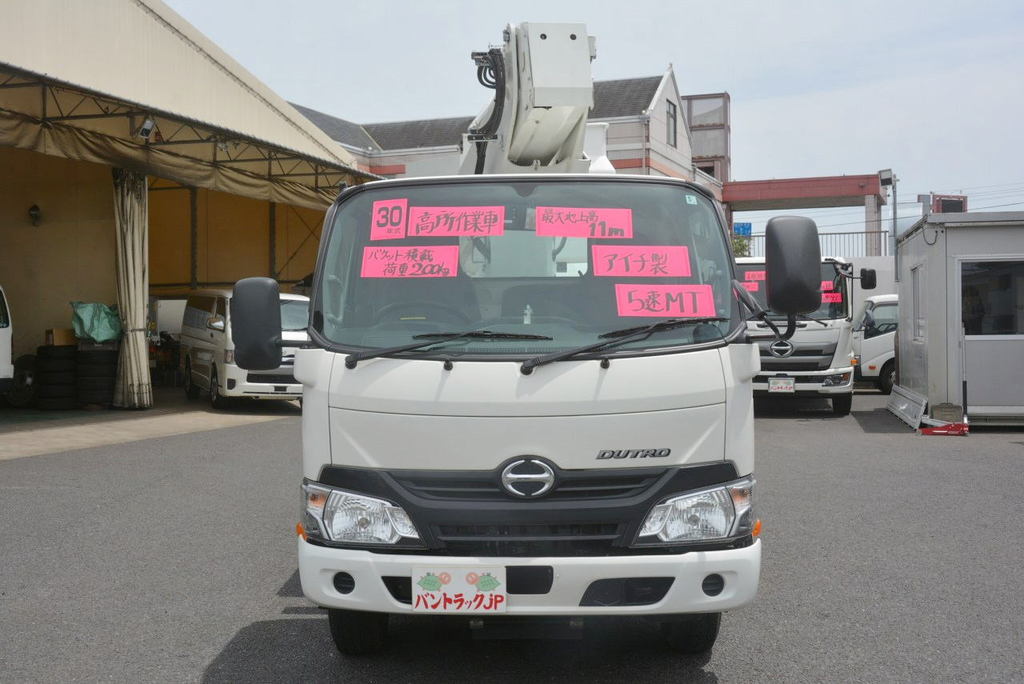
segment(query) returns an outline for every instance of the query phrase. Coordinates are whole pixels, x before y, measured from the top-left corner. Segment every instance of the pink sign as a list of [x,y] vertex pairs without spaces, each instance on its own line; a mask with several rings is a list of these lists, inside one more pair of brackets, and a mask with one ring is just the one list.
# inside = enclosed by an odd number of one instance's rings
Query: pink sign
[[757,292],[760,288],[758,281],[752,281],[750,282],[742,282],[741,285],[747,290],[751,292]]
[[745,281],[764,281],[766,278],[766,271],[747,271],[744,276]]
[[452,206],[450,207],[410,207],[409,212],[408,233],[409,237],[460,237],[493,236],[502,235],[504,231],[505,206],[468,206],[462,207]]
[[594,276],[668,276],[689,277],[691,273],[687,246],[642,246],[594,245],[592,249]]
[[618,315],[622,317],[644,316],[649,317],[712,317],[716,315],[712,286],[708,285],[667,285],[615,284]]
[[633,237],[632,210],[628,208],[574,208],[537,206],[536,211],[536,234],[540,236],[619,239],[629,239]]
[[834,285],[833,281],[827,280],[823,280],[821,283],[821,291],[830,291],[834,290]]
[[842,293],[838,292],[827,292],[822,294],[822,303],[842,303]]
[[370,240],[377,240],[401,239],[406,236],[407,199],[380,200],[373,203],[371,212],[372,218]]
[[394,247],[372,246],[364,247],[361,274],[362,278],[407,278],[456,277],[458,273],[459,247],[455,245]]

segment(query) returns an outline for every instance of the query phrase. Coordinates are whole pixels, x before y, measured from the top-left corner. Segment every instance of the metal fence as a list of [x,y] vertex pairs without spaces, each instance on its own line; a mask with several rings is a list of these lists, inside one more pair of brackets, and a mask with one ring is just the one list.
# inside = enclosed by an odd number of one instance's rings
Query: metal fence
[[[868,232],[859,231],[855,232],[819,233],[821,255],[826,256],[854,257],[873,256],[889,256],[888,231],[874,231]],[[741,252],[744,244],[748,247],[746,256],[764,256],[764,234],[757,234],[747,238],[734,237],[734,246],[737,250],[737,256],[744,256]]]

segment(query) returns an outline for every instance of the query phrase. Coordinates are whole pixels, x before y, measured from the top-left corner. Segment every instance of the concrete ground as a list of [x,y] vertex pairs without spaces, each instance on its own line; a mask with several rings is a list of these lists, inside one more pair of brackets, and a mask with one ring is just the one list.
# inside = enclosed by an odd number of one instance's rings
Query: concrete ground
[[0,407],[0,461],[49,453],[109,445],[180,434],[260,423],[300,414],[297,402],[262,401],[236,401],[234,406],[225,410],[214,410],[202,399],[188,400],[181,388],[154,387],[154,407],[146,410],[125,410],[121,409],[53,411]]
[[[1024,476],[1024,430],[977,430],[968,437],[918,436],[884,410],[884,397],[867,391],[856,396],[851,416],[834,417],[825,402],[763,403],[757,412],[757,514],[764,522],[762,579],[758,597],[750,606],[725,614],[717,646],[709,657],[684,658],[662,650],[656,626],[636,619],[597,624],[581,641],[474,641],[458,620],[395,619],[387,652],[375,658],[342,658],[333,648],[324,613],[302,597],[294,564],[300,469],[298,409],[283,409],[278,420],[0,461],[0,681],[265,682],[455,682],[485,679],[494,682],[1012,682],[1024,680],[1024,575],[1020,571],[1024,529],[1019,524]],[[197,418],[207,413],[197,408],[184,414]]]

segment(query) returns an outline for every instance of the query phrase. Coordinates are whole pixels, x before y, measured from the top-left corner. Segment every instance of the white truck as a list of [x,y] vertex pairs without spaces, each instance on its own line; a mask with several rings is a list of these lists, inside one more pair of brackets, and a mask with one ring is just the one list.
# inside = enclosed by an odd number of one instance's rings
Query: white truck
[[895,382],[895,338],[898,321],[898,294],[867,296],[863,311],[853,327],[853,346],[855,370],[855,378],[873,382],[883,394],[889,394]]
[[[755,377],[753,387],[755,396],[787,397],[820,397],[830,399],[834,415],[848,415],[852,406],[854,365],[853,361],[851,292],[855,281],[860,280],[862,289],[873,289],[875,285],[874,269],[862,269],[860,276],[853,276],[851,264],[840,257],[825,257],[820,263],[820,304],[811,314],[800,316],[795,334],[789,339],[762,340],[760,344],[761,372]],[[737,259],[737,278],[762,306],[769,308],[766,296],[766,267],[764,258],[741,257]],[[767,321],[748,321],[750,329],[767,328]],[[782,312],[769,312],[769,318],[784,319],[787,315]]]
[[[481,82],[496,87],[495,101],[466,135],[466,168],[481,174],[375,182],[346,189],[328,211],[312,289],[310,344],[295,355],[295,377],[304,385],[302,511],[297,530],[298,565],[304,594],[327,611],[333,640],[342,654],[367,653],[385,645],[389,614],[465,616],[480,635],[557,621],[572,630],[591,617],[641,615],[663,622],[668,642],[682,652],[707,652],[716,640],[722,612],[748,604],[758,591],[761,529],[752,504],[754,457],[751,381],[759,371],[758,347],[744,321],[756,305],[736,283],[722,210],[706,189],[671,178],[589,175],[581,141],[590,97],[592,44],[583,25],[521,24],[507,29],[503,47],[475,55]],[[818,305],[818,243],[813,221],[791,217],[768,227],[770,300],[776,311],[809,312]],[[278,285],[265,277],[237,282],[231,304],[237,362],[248,369],[274,368],[281,362]]]

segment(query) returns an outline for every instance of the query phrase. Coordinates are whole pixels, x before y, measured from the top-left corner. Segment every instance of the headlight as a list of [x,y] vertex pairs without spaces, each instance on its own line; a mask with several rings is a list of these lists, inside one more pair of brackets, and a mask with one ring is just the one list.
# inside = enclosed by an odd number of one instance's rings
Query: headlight
[[751,533],[754,525],[751,497],[754,480],[748,477],[728,484],[671,498],[656,505],[648,515],[638,535],[638,544],[676,543],[713,541],[736,537]]
[[420,539],[415,527],[403,508],[386,501],[305,482],[302,487],[304,503],[303,525],[309,535],[331,541],[373,544],[393,544],[403,538]]

